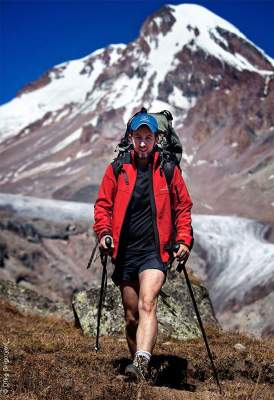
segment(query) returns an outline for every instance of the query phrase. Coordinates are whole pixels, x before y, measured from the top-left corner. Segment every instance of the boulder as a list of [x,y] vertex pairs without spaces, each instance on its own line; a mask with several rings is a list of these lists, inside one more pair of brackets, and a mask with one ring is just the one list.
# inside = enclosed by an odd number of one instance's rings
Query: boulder
[[13,305],[24,315],[30,315],[53,316],[66,321],[70,322],[74,322],[75,320],[72,308],[64,303],[57,302],[44,296],[39,295],[36,291],[27,288],[8,280],[0,280],[0,298],[6,300]]
[[[201,335],[200,330],[192,303],[185,280],[182,275],[170,271],[166,282],[158,299],[157,315],[158,319],[159,336],[164,339],[169,338],[174,338],[182,340],[195,338]],[[72,299],[72,305],[84,335],[91,336],[96,335],[98,305],[100,293],[100,288],[93,288],[89,290],[80,290],[74,293]],[[101,319],[100,332],[101,335],[115,335],[124,331],[124,313],[119,289],[112,283],[107,285],[104,297]],[[192,275],[190,275],[194,294],[203,323],[218,326],[207,290],[199,280]]]

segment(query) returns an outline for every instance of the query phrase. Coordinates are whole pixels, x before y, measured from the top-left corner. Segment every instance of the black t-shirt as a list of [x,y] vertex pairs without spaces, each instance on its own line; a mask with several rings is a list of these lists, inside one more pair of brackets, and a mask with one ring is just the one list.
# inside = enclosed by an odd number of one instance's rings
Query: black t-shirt
[[152,218],[150,195],[150,190],[152,183],[151,175],[152,173],[152,169],[151,158],[149,163],[144,167],[137,164],[137,175],[135,187],[127,211],[122,229],[119,247],[119,258],[126,259],[139,255],[142,255],[146,253],[155,251],[155,239]]

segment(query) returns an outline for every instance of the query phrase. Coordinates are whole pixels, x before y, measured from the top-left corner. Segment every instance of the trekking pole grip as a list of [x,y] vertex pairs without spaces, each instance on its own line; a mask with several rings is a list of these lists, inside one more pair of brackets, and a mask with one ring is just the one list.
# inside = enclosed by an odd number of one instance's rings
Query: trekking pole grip
[[179,250],[180,246],[178,243],[174,245],[173,250],[175,252],[177,252]]
[[112,244],[112,240],[111,236],[106,236],[105,241],[105,245],[106,245],[108,250],[107,253],[109,254],[106,254],[106,257],[112,253],[111,244]]
[[108,248],[110,249],[111,247],[111,241],[112,243],[111,238],[112,237],[108,236],[105,238],[105,243]]
[[[184,262],[179,262],[176,269],[177,272],[181,272],[183,269],[184,264],[185,266],[186,261]],[[173,246],[173,251],[177,253],[180,247],[180,244],[178,243]]]

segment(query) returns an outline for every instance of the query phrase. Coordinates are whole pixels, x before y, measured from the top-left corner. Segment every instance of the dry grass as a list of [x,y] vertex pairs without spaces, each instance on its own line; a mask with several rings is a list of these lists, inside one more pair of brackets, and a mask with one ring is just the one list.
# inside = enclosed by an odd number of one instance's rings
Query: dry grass
[[[52,318],[30,317],[23,316],[7,303],[0,301],[1,322],[0,331],[1,343],[0,341],[1,356],[5,345],[8,350],[9,368],[8,394],[2,395],[1,399],[35,400],[40,399],[91,399],[102,400],[117,399],[121,400],[132,399],[158,399],[203,399],[274,400],[274,341],[260,340],[233,333],[223,333],[207,326],[208,338],[224,393],[223,397],[218,394],[218,389],[214,381],[203,341],[199,339],[186,342],[172,340],[164,342],[158,341],[154,353],[153,369],[159,373],[158,380],[154,386],[133,384],[125,381],[123,374],[124,368],[130,360],[126,343],[124,337],[102,337],[100,341],[102,349],[99,353],[94,352],[95,339],[82,336],[81,331],[72,325]],[[234,350],[235,343],[241,343],[247,348],[243,351]],[[0,356],[0,375],[3,371],[3,357]]]

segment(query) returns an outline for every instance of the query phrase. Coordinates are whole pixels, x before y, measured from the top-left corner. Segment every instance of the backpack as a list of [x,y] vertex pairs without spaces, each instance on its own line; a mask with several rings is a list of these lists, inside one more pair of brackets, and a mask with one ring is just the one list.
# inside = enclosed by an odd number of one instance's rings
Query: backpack
[[[180,160],[181,162],[183,148],[179,138],[172,126],[172,122],[173,118],[171,113],[167,110],[164,110],[158,113],[151,113],[149,114],[156,118],[158,125],[158,136],[159,134],[158,142],[154,147],[160,152],[160,170],[161,176],[164,170],[164,172],[169,190],[170,186],[172,180],[175,166],[176,164],[180,169]],[[133,148],[133,146],[129,141],[129,130],[132,119],[139,113],[147,113],[147,109],[142,106],[141,110],[134,114],[128,121],[126,131],[123,137],[114,151],[119,153],[116,158],[112,161],[112,166],[116,181],[118,178],[118,174],[122,171],[124,163],[131,163],[130,152]]]

